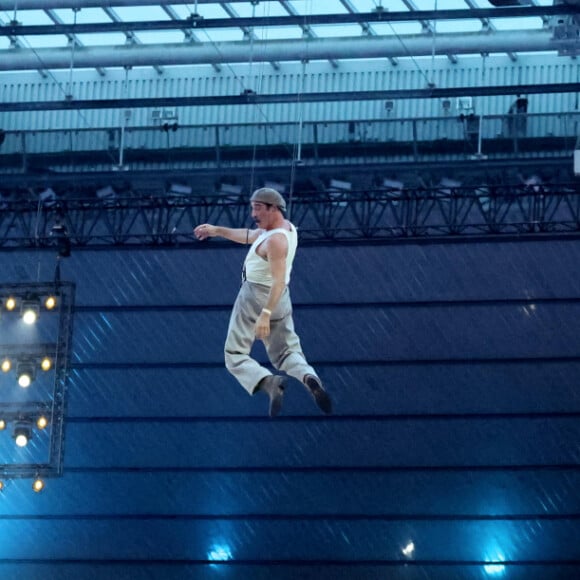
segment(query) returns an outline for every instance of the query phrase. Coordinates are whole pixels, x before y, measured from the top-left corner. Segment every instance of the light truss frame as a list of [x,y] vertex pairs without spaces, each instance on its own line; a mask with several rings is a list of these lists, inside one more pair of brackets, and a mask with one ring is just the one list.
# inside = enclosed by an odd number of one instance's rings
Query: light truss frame
[[[14,344],[0,344],[0,354],[13,357],[38,355],[49,352],[53,355],[53,378],[52,389],[49,400],[24,402],[16,401],[5,401],[0,404],[0,418],[10,421],[22,417],[29,417],[43,413],[49,417],[50,440],[48,445],[46,461],[38,463],[0,463],[0,478],[5,479],[44,477],[57,477],[62,475],[63,467],[65,436],[65,418],[67,403],[68,372],[71,358],[75,289],[74,283],[57,281],[51,282],[0,284],[0,297],[13,296],[20,299],[32,295],[56,295],[58,303],[58,324],[54,343]],[[2,341],[6,341],[10,337],[4,336]]]
[[[476,187],[389,190],[302,192],[288,197],[290,218],[298,226],[302,240],[307,243],[330,242],[400,242],[450,238],[457,239],[497,236],[549,235],[554,236],[580,233],[580,185],[576,183],[553,183],[548,186],[493,186],[484,184]],[[248,196],[244,194],[225,196],[216,194],[212,196],[190,196],[168,195],[156,197],[117,197],[113,199],[74,199],[62,200],[40,211],[37,203],[24,200],[9,203],[0,216],[0,250],[19,248],[36,248],[56,251],[58,240],[52,236],[52,227],[57,221],[64,225],[73,251],[113,246],[136,247],[180,246],[197,244],[192,231],[199,223],[209,222],[231,227],[251,227]]]
[[110,22],[73,24],[29,25],[10,23],[0,28],[0,36],[24,36],[39,35],[105,33],[117,32],[158,31],[181,29],[193,29],[246,28],[286,26],[299,26],[303,28],[317,25],[358,23],[363,24],[387,22],[392,23],[399,22],[474,19],[505,18],[515,18],[541,16],[557,16],[578,14],[578,8],[572,5],[562,4],[553,6],[534,6],[425,10],[401,11],[392,12],[383,10],[376,10],[369,12],[352,12],[328,14],[313,14],[305,15],[293,14],[263,17],[257,16],[246,17],[232,16],[225,18],[210,18],[192,17],[187,19],[153,20],[131,22],[118,20]]

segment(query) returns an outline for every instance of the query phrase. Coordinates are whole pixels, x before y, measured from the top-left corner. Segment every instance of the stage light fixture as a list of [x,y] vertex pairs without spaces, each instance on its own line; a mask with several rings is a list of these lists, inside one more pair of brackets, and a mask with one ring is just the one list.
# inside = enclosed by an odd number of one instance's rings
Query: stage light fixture
[[17,304],[17,303],[15,298],[10,296],[5,301],[5,306],[6,310],[11,311],[12,311],[16,308]]
[[45,429],[48,425],[48,420],[44,415],[40,415],[42,416],[39,416],[36,422],[36,425],[39,430],[41,430]]
[[52,188],[49,187],[39,193],[39,200],[44,206],[49,207],[53,206],[56,202],[57,196]]
[[170,183],[167,192],[169,195],[180,196],[189,196],[192,194],[193,188],[188,185],[180,183]]
[[28,325],[31,325],[35,323],[38,317],[40,308],[38,301],[34,300],[25,300],[22,304],[21,310],[21,314],[23,322]]
[[2,372],[6,373],[10,371],[12,367],[12,364],[10,359],[6,358],[5,357],[2,361],[1,365],[0,369],[1,367]]
[[51,236],[55,237],[59,257],[69,257],[71,254],[71,241],[65,224],[58,221],[53,226],[51,230]]
[[41,492],[44,489],[45,485],[44,481],[40,478],[36,478],[33,482],[32,487],[33,491],[37,493]]
[[52,310],[56,307],[57,303],[57,298],[53,295],[48,295],[45,300],[44,305],[47,310]]
[[41,361],[41,368],[43,371],[47,371],[51,369],[52,367],[52,361],[50,357],[46,356]]
[[410,541],[401,550],[403,555],[408,558],[412,558],[415,552],[415,546],[414,542]]
[[20,387],[25,388],[29,387],[33,381],[35,377],[34,367],[31,363],[27,362],[23,362],[18,364],[17,371],[17,377],[18,383]]
[[25,447],[28,443],[32,437],[32,429],[29,421],[20,421],[15,424],[13,435],[16,445],[20,447]]
[[5,430],[6,426],[6,421],[4,419],[0,419],[0,431],[3,430]]

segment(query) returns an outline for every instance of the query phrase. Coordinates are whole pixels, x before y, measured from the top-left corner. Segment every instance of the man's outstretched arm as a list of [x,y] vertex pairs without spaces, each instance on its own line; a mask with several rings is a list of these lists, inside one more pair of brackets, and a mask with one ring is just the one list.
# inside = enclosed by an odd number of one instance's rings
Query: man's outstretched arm
[[194,228],[194,235],[200,240],[204,240],[211,237],[222,237],[231,241],[242,244],[250,244],[254,242],[262,231],[258,229],[238,228],[231,228],[213,225],[205,223]]

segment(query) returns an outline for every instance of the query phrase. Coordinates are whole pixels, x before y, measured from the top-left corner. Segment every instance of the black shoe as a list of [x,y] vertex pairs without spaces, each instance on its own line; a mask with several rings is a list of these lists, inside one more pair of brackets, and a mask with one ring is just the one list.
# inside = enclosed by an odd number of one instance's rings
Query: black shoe
[[332,414],[332,402],[328,394],[323,387],[321,382],[316,376],[308,374],[304,378],[303,382],[312,395],[318,407],[326,414]]
[[258,389],[263,391],[268,395],[270,400],[269,411],[269,417],[275,417],[280,413],[282,406],[285,384],[286,380],[284,377],[277,375],[269,375],[260,381]]

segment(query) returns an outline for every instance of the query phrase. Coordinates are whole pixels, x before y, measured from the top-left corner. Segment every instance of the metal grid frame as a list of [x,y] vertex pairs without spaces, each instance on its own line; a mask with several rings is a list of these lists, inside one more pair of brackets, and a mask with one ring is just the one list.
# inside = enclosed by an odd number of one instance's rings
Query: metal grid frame
[[16,419],[21,416],[31,416],[40,413],[48,413],[50,421],[50,438],[45,462],[37,463],[8,463],[0,464],[0,477],[5,479],[41,477],[57,477],[63,474],[65,427],[65,416],[66,412],[68,371],[70,363],[73,326],[73,314],[75,291],[75,285],[70,282],[55,281],[51,282],[8,284],[0,284],[0,297],[12,296],[22,298],[31,295],[56,295],[58,302],[58,327],[54,343],[25,345],[4,344],[0,346],[0,353],[4,355],[19,356],[24,351],[28,356],[37,352],[50,352],[54,357],[54,365],[52,389],[49,400],[23,403],[13,402],[0,403],[0,416],[8,421]]

